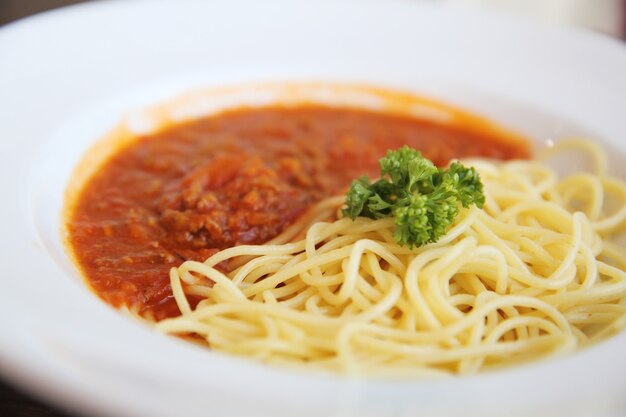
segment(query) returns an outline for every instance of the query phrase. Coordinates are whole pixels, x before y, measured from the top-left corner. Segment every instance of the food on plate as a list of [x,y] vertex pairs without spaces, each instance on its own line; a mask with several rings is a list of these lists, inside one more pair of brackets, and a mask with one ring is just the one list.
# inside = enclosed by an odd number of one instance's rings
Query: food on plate
[[[605,174],[603,163],[599,174],[578,173],[561,180],[550,167],[539,161],[498,161],[477,159],[463,161],[481,177],[485,190],[470,198],[476,205],[458,203],[453,225],[435,241],[410,248],[404,219],[391,216],[347,217],[337,216],[337,220],[303,225],[304,239],[281,245],[247,245],[226,249],[208,258],[204,263],[189,260],[171,271],[172,288],[183,315],[157,323],[158,330],[175,334],[191,333],[202,336],[216,350],[254,357],[264,361],[364,374],[427,375],[438,373],[471,373],[569,352],[611,335],[624,327],[626,310],[626,251],[610,240],[626,220],[626,184]],[[323,217],[332,217],[328,210],[339,209],[344,201],[335,198],[318,205]],[[228,273],[222,273],[216,265],[244,257],[248,259]],[[416,220],[418,236],[430,221],[435,228],[441,220],[436,216],[424,216],[425,221]],[[186,299],[191,295],[204,298],[193,308]],[[393,179],[396,172],[385,167],[381,171]],[[370,205],[386,206],[370,195]],[[617,207],[607,212],[606,199]],[[415,186],[411,196],[424,196]],[[420,177],[407,180],[419,184]]]
[[280,235],[315,203],[345,191],[355,177],[377,174],[379,158],[388,150],[407,145],[417,149],[438,165],[444,165],[452,158],[468,156],[484,156],[502,159],[523,158],[529,155],[529,143],[474,120],[443,124],[425,119],[355,109],[314,106],[241,109],[173,126],[125,145],[106,160],[84,184],[69,204],[67,228],[70,250],[91,288],[106,302],[118,307],[125,306],[143,317],[158,320],[180,314],[171,292],[168,271],[186,260],[202,261],[220,250],[237,245],[266,243]]
[[[522,363],[576,350],[620,331],[626,324],[626,251],[617,243],[626,220],[626,184],[609,175],[605,156],[600,146],[585,140],[562,141],[531,159],[528,143],[503,131],[346,107],[306,106],[245,108],[191,121],[136,139],[111,156],[85,183],[71,204],[67,224],[69,246],[90,287],[105,301],[148,320],[161,332],[205,341],[211,349],[255,358],[263,362],[368,375],[466,374]],[[552,154],[573,150],[588,152],[595,164],[595,173],[578,172],[562,177],[547,163]]]

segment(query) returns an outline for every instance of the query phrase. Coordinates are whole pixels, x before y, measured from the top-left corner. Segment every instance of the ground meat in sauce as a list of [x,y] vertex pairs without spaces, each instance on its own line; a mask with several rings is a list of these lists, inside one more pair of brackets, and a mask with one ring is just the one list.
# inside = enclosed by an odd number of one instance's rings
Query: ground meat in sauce
[[310,206],[321,199],[344,191],[352,179],[365,174],[376,177],[378,170],[377,160],[387,151],[406,144],[420,150],[438,165],[445,165],[451,158],[480,155],[502,159],[528,157],[528,148],[522,144],[463,128],[446,126],[404,117],[357,110],[316,107],[251,109],[231,112],[181,125],[136,141],[112,157],[87,183],[79,196],[68,224],[70,245],[89,283],[103,299],[114,306],[133,305],[142,313],[159,319],[179,314],[169,286],[168,269],[187,259],[203,260],[219,250],[236,245],[263,243],[279,234]]
[[288,222],[303,212],[307,206],[320,197],[317,192],[305,193],[300,192],[312,186],[311,173],[306,171],[298,160],[290,157],[264,163],[259,156],[247,155],[243,151],[238,155],[220,155],[194,169],[182,178],[178,189],[165,195],[158,207],[161,223],[173,241],[180,245],[188,245],[194,248],[218,247],[223,248],[246,243],[263,243],[280,233]]

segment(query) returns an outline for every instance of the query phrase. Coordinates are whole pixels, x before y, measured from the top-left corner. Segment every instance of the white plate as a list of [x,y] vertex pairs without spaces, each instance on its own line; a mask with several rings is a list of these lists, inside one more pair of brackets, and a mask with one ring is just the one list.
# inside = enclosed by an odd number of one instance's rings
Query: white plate
[[[330,375],[309,375],[262,366],[245,360],[228,357],[158,334],[106,306],[83,287],[59,240],[60,212],[64,184],[83,151],[128,111],[169,98],[189,88],[272,80],[322,80],[362,82],[426,93],[482,113],[533,137],[539,142],[571,134],[591,134],[618,151],[626,152],[626,49],[622,44],[596,35],[539,26],[495,15],[406,1],[322,1],[294,2],[269,0],[241,2],[180,1],[99,2],[34,17],[0,29],[0,255],[2,271],[0,282],[0,372],[6,379],[50,401],[91,415],[128,416],[399,416],[420,415],[439,416],[532,415],[609,416],[626,415],[626,334],[568,357],[505,371],[447,381],[379,381],[352,380]],[[625,161],[614,151],[613,161]]]

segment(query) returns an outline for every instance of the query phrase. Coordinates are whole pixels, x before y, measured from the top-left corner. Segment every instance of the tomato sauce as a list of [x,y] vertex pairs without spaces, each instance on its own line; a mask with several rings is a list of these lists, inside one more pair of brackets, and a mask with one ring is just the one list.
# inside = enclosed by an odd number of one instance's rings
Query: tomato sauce
[[528,144],[507,139],[490,132],[477,133],[475,129],[440,124],[408,117],[360,110],[305,106],[295,108],[272,107],[232,111],[175,126],[154,134],[139,138],[115,154],[87,181],[78,195],[67,223],[70,246],[88,283],[101,298],[112,305],[132,307],[142,315],[160,319],[180,314],[171,294],[168,270],[188,259],[202,260],[219,250],[241,244],[260,244],[278,235],[311,205],[326,197],[345,192],[351,180],[363,175],[378,176],[378,160],[389,149],[396,149],[406,144],[419,150],[438,165],[445,165],[452,157],[483,156],[501,159],[528,158]]

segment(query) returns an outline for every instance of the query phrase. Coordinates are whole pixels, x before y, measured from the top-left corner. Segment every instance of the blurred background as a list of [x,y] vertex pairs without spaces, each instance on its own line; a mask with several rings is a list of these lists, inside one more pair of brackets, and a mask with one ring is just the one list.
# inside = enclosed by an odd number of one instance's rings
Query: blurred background
[[[412,0],[417,1],[448,3],[464,6],[485,8],[513,14],[522,15],[528,18],[535,19],[557,25],[579,26],[603,33],[626,40],[626,0]],[[0,0],[0,25],[7,23],[25,16],[61,6],[100,0]],[[133,1],[131,0],[116,0],[120,1]]]
[[[626,0],[412,0],[417,1],[446,3],[466,7],[482,8],[517,15],[555,25],[580,27],[602,33],[626,41]],[[14,390],[0,381],[0,416],[23,417],[62,417],[77,416],[70,410],[56,410]],[[100,0],[0,0],[0,26],[30,15],[63,6]],[[132,0],[115,0],[119,1],[134,1]]]

